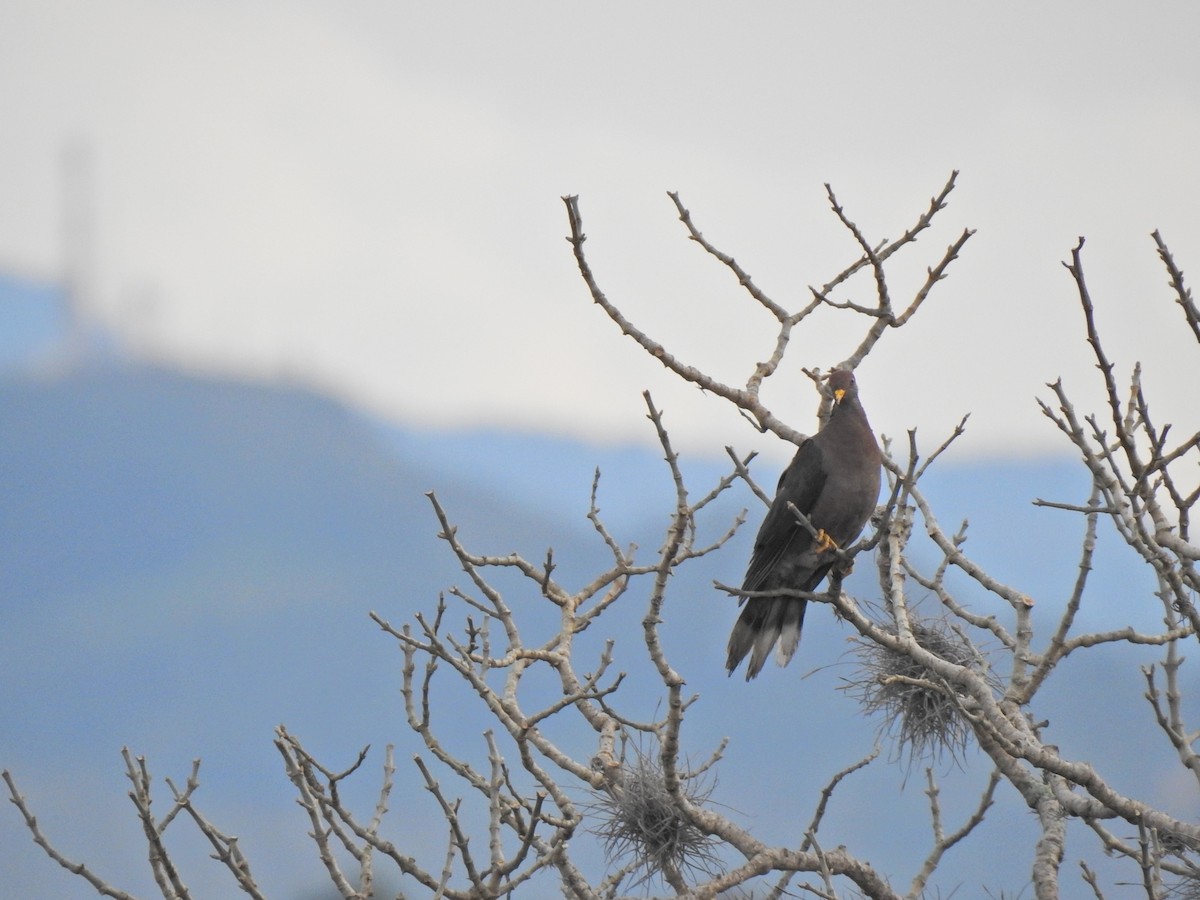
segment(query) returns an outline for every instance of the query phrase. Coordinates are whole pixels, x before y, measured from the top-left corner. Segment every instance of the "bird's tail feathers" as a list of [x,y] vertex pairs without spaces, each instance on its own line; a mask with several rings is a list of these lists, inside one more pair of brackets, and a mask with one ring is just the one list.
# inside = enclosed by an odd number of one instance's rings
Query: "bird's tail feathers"
[[796,651],[799,644],[806,603],[802,601],[787,603],[784,609],[775,655],[776,661],[779,666],[785,666],[789,663]]
[[747,681],[757,676],[774,648],[777,662],[782,666],[788,663],[798,647],[807,602],[801,599],[785,597],[757,598],[748,601],[734,627],[728,645],[727,669],[731,675],[746,655],[750,656],[745,676]]

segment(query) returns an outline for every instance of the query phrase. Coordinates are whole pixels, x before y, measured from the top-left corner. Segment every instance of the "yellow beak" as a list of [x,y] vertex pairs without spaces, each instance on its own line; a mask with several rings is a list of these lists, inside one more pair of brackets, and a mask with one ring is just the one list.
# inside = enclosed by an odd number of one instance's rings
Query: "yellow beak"
[[841,401],[846,393],[844,389],[838,389],[834,391],[835,400],[838,402]]

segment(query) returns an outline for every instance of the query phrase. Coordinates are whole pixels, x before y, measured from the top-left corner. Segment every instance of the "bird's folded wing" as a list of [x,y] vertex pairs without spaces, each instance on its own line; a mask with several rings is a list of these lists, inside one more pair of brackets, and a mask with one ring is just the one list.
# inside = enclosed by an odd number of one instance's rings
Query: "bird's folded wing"
[[782,556],[803,551],[813,540],[810,531],[801,524],[789,507],[789,501],[803,514],[808,515],[815,506],[825,483],[826,475],[822,451],[817,443],[808,438],[800,447],[792,461],[781,475],[774,500],[757,535],[753,553],[743,585],[743,590],[762,590],[768,576]]

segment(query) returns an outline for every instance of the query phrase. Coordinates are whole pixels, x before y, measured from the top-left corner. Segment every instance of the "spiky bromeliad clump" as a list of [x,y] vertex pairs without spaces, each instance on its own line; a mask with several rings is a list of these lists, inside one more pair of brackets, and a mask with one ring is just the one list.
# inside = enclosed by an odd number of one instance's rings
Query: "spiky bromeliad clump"
[[[634,877],[634,886],[641,885],[657,875],[668,883],[675,883],[697,873],[714,874],[719,870],[719,862],[714,850],[717,841],[694,826],[683,817],[667,789],[663,769],[658,755],[631,743],[626,745],[623,759],[611,778],[609,788],[594,792],[589,809],[593,819],[591,830],[601,839],[610,864],[625,866]],[[692,805],[699,806],[707,802],[716,783],[702,772],[682,774],[681,792]]]
[[[908,755],[910,761],[940,758],[944,752],[958,760],[973,731],[963,712],[962,697],[950,683],[903,652],[860,638],[856,640],[855,652],[863,673],[843,687],[868,714],[882,713],[881,735],[891,735],[897,757]],[[952,664],[982,669],[985,661],[978,650],[967,638],[939,619],[913,623],[912,632],[919,646]]]

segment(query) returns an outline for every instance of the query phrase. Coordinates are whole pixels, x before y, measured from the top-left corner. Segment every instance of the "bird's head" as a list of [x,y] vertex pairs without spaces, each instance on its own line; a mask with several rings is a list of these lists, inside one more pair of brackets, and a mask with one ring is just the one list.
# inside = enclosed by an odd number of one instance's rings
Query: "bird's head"
[[841,403],[846,396],[853,398],[857,393],[856,382],[852,371],[848,369],[835,369],[830,373],[828,383],[836,403]]

